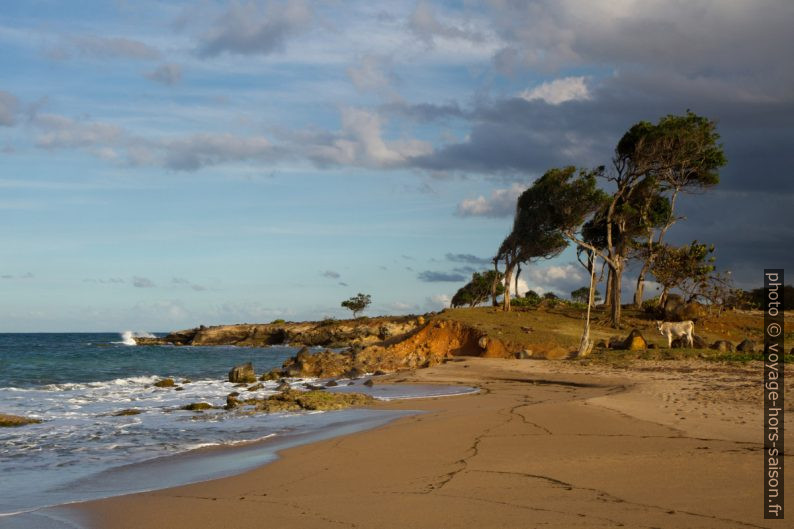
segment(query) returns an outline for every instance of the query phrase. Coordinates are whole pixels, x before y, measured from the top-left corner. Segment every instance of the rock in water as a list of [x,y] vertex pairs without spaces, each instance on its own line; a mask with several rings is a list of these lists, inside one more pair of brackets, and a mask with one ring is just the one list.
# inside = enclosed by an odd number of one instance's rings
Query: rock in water
[[171,378],[166,378],[158,381],[154,383],[154,387],[166,388],[175,386],[175,381]]
[[367,379],[367,381],[362,385],[369,387],[375,386],[374,385],[374,383],[372,379]]
[[0,413],[0,427],[16,427],[25,425],[29,424],[33,424],[42,422],[41,420],[18,416],[14,415],[4,414]]
[[246,384],[256,382],[256,375],[252,363],[248,361],[248,363],[239,365],[232,368],[232,369],[229,373],[229,382],[236,383],[244,383]]

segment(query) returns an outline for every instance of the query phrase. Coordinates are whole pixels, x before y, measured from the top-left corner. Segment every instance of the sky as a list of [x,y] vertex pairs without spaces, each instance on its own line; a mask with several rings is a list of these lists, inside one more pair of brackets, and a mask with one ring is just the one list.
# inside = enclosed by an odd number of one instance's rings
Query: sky
[[[340,302],[360,292],[373,295],[368,315],[418,313],[443,308],[474,271],[485,269],[511,225],[516,197],[550,167],[609,165],[616,142],[633,123],[691,110],[715,120],[728,160],[717,188],[680,199],[681,220],[669,232],[669,241],[680,245],[696,240],[715,244],[718,270],[731,271],[738,286],[760,287],[764,268],[794,268],[794,58],[793,1],[516,0],[462,1],[338,1],[270,0],[193,2],[4,0],[0,7],[0,332],[166,330],[213,324],[346,317]],[[571,248],[557,258],[525,267],[520,288],[566,295],[588,281]],[[627,296],[636,270],[626,272]]]

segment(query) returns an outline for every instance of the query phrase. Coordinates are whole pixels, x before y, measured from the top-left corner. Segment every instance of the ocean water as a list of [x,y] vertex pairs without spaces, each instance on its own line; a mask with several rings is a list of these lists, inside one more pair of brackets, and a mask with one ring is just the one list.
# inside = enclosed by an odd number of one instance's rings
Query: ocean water
[[[65,503],[181,484],[235,473],[274,459],[275,450],[302,439],[316,439],[371,427],[401,414],[363,409],[321,413],[252,414],[241,411],[210,410],[198,413],[179,409],[192,402],[205,402],[222,407],[229,392],[241,389],[226,381],[231,366],[251,361],[259,374],[279,365],[298,350],[293,347],[242,348],[229,346],[207,347],[135,346],[133,332],[96,334],[0,334],[0,412],[42,419],[42,423],[16,428],[0,428],[0,526],[26,526],[25,515],[10,515]],[[342,382],[334,391],[362,391],[384,399],[457,394],[471,389],[434,386],[363,386],[364,379]],[[172,377],[183,389],[153,387],[153,383],[163,377]],[[261,397],[274,393],[276,382],[269,382],[249,396]],[[140,415],[114,416],[116,412],[130,408],[141,409]],[[289,381],[296,387],[313,380],[294,379]],[[237,446],[233,451],[211,450],[222,446]],[[168,472],[162,472],[164,463],[170,465]]]

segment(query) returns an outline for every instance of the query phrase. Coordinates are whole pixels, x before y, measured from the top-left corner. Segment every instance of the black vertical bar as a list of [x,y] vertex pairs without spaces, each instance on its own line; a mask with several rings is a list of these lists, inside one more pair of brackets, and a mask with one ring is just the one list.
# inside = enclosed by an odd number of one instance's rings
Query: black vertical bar
[[784,519],[784,386],[784,298],[784,269],[764,269],[764,462],[764,519]]

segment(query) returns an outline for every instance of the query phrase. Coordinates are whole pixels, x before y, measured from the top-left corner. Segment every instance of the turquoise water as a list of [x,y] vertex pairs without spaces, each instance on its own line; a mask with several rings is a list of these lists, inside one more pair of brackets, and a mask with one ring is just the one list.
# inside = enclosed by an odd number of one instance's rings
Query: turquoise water
[[[10,514],[71,502],[181,484],[234,473],[271,460],[278,445],[374,426],[399,414],[360,409],[323,413],[248,414],[243,410],[228,411],[220,409],[197,413],[179,409],[191,402],[207,402],[221,408],[229,392],[240,389],[227,381],[227,373],[233,365],[251,361],[258,374],[270,370],[295,353],[297,348],[276,346],[264,348],[143,346],[130,345],[129,336],[107,333],[103,334],[0,334],[0,412],[42,419],[42,423],[16,428],[0,428],[0,527],[31,525],[31,519]],[[386,399],[463,393],[471,389],[436,386],[363,386],[364,379],[344,380],[332,391],[361,391]],[[174,378],[183,390],[153,387],[153,383],[164,376]],[[275,392],[276,382],[269,382],[249,396],[263,397]],[[116,412],[129,408],[140,409],[141,415],[113,416]],[[215,452],[207,458],[207,448],[236,446],[236,450]],[[169,472],[142,471],[153,464],[159,469],[168,464]],[[288,382],[298,388],[308,380],[292,379]]]

